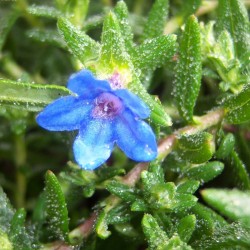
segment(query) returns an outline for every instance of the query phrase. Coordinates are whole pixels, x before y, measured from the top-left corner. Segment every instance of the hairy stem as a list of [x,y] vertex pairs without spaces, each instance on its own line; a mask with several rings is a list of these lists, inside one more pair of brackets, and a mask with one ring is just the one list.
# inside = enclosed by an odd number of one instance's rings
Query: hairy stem
[[15,197],[16,207],[19,208],[24,207],[25,205],[25,200],[26,188],[27,184],[26,181],[26,177],[22,170],[22,168],[24,165],[26,161],[26,152],[25,139],[23,134],[19,135],[15,135],[15,155],[16,175],[16,188],[17,192],[15,192]]

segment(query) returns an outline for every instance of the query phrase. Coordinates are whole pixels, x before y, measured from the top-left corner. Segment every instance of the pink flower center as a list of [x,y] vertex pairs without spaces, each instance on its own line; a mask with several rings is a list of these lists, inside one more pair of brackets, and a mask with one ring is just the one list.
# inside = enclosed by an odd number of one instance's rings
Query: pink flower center
[[123,104],[121,100],[117,97],[114,95],[110,93],[101,93],[94,101],[94,107],[92,111],[92,116],[95,118],[107,119],[111,119],[113,118],[121,112],[123,108]]

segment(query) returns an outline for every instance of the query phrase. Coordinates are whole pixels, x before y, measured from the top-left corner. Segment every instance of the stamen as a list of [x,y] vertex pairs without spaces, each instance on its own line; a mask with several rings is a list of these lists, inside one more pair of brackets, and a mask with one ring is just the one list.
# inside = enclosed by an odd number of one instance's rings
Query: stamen
[[94,105],[95,105],[92,112],[92,116],[95,118],[110,119],[112,119],[120,113],[122,113],[121,112],[123,108],[123,104],[121,100],[117,97],[114,95],[110,93],[104,93],[100,95],[94,100]]

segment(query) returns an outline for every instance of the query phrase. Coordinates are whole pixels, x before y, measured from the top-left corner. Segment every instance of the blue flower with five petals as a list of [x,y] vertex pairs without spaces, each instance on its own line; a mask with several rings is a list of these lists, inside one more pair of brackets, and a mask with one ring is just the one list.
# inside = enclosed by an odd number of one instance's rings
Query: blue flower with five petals
[[142,120],[149,116],[150,110],[142,100],[126,89],[113,89],[107,80],[97,80],[89,70],[83,70],[72,75],[68,82],[68,89],[75,94],[57,99],[46,107],[36,118],[37,123],[42,127],[51,131],[66,131],[79,130],[79,133],[74,142],[73,149],[76,162],[84,169],[89,170],[93,170],[105,162],[109,157],[115,144],[130,158],[136,161],[152,161],[157,155],[157,146],[155,136],[149,125]]

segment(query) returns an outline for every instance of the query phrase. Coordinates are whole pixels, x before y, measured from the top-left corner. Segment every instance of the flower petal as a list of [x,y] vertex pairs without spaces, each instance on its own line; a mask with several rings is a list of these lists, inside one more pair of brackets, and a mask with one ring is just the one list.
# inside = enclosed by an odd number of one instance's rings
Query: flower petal
[[111,121],[105,121],[98,119],[92,119],[89,124],[85,127],[81,127],[80,132],[75,141],[73,147],[74,154],[76,162],[84,169],[88,170],[92,170],[96,168],[105,162],[109,157],[112,151],[114,145],[112,125]]
[[125,111],[117,120],[115,125],[116,135],[115,139],[117,140],[117,144],[126,155],[130,158],[136,161],[150,161],[154,159],[157,155],[157,146],[155,136],[151,128],[148,124],[143,121],[136,118],[129,110],[125,110]]
[[104,80],[100,80],[96,79],[90,71],[86,70],[81,70],[81,71],[71,75],[68,82],[67,88],[69,89],[80,96],[84,96],[86,98],[94,98],[99,94],[104,91],[108,91],[112,89],[111,88],[108,82]]
[[143,119],[147,118],[150,114],[150,110],[148,106],[137,96],[131,92],[127,90],[123,89],[119,89],[114,91],[117,96],[122,99],[123,102],[125,106],[129,108],[134,114]]
[[42,127],[48,130],[53,131],[69,131],[79,129],[80,125],[87,115],[89,114],[92,107],[90,100],[84,100],[80,98],[72,96],[66,96],[59,99],[48,105],[36,118],[37,123]]

